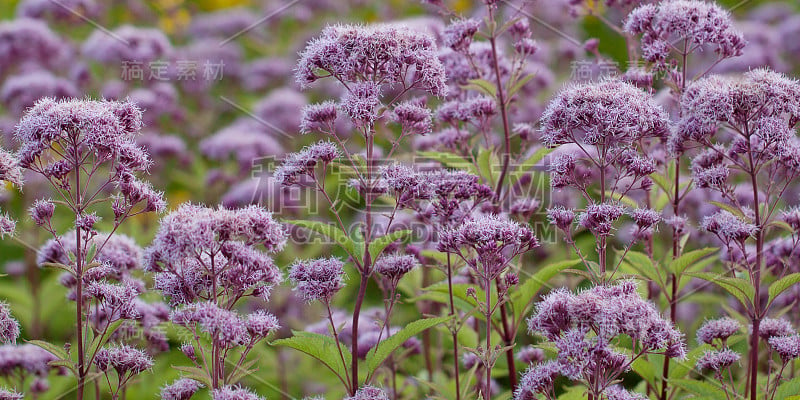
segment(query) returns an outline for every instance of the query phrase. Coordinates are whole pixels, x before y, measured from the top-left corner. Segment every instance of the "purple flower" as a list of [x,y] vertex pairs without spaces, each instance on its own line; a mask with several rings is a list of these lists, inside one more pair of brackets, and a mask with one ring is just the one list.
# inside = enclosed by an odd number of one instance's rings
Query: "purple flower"
[[161,388],[161,400],[189,400],[203,385],[193,379],[181,378],[168,385]]
[[20,334],[19,323],[12,317],[10,307],[5,303],[0,302],[0,343],[11,343],[16,341]]
[[644,60],[654,63],[660,68],[665,68],[669,57],[671,41],[677,39],[686,40],[691,47],[709,44],[716,45],[716,51],[721,59],[742,55],[742,50],[746,43],[742,34],[735,31],[729,13],[718,5],[696,0],[677,0],[660,3],[658,5],[650,4],[642,5],[631,12],[624,24],[625,31],[634,34],[643,34],[641,41]]
[[35,201],[33,206],[30,208],[29,212],[32,219],[37,225],[42,226],[49,226],[50,222],[55,210],[55,204],[50,200],[39,199]]
[[718,236],[722,240],[728,243],[732,241],[741,242],[754,235],[758,229],[755,225],[746,222],[726,210],[722,210],[710,216],[704,217],[701,225],[703,229]]
[[540,245],[530,228],[497,215],[481,215],[465,221],[460,225],[451,229],[445,229],[439,232],[438,245],[439,251],[457,254],[464,258],[461,248],[467,248],[475,250],[481,267],[476,271],[485,279],[492,280],[501,274],[511,259]]
[[219,307],[213,303],[209,302],[189,304],[173,312],[170,318],[173,323],[186,327],[198,326],[211,337],[215,344],[222,346],[224,348],[231,348],[247,344],[251,341],[246,324],[236,313]]
[[80,10],[80,15],[85,18],[96,18],[101,10],[98,4],[95,0],[67,0],[57,3],[51,0],[23,0],[17,6],[17,15],[21,17],[43,19],[47,17],[53,19],[73,22],[78,20],[75,10]]
[[548,361],[543,363],[530,366],[523,374],[514,395],[514,400],[536,400],[537,394],[548,393],[552,390],[555,379],[561,375],[561,367],[558,361]]
[[5,73],[14,65],[23,65],[27,63],[38,64],[46,66],[55,66],[62,62],[66,53],[66,48],[63,41],[59,36],[52,32],[45,22],[28,18],[18,18],[0,23],[0,64],[0,71]]
[[773,337],[794,335],[796,333],[789,321],[783,318],[765,318],[760,322],[759,329],[759,336],[764,339],[768,339]]
[[769,345],[777,352],[785,364],[786,363],[799,357],[800,357],[800,335],[794,334],[795,335],[783,336],[774,336],[769,338],[768,341]]
[[412,255],[392,254],[382,255],[375,263],[374,266],[374,271],[388,278],[395,283],[403,276],[409,272],[419,264],[416,257]]
[[79,91],[72,82],[66,79],[58,77],[46,71],[36,71],[8,77],[0,90],[0,100],[9,110],[15,114],[21,114],[29,107],[33,106],[38,99],[44,97],[49,97],[59,99],[75,97],[79,96]]
[[248,315],[245,321],[245,323],[248,333],[255,338],[263,338],[267,336],[271,333],[281,328],[280,327],[277,317],[263,310],[259,310]]
[[699,370],[704,370],[709,369],[719,373],[729,367],[740,359],[740,355],[732,350],[726,348],[721,350],[706,351],[697,361],[696,365]]
[[247,389],[241,387],[235,386],[225,386],[218,389],[214,389],[212,392],[212,400],[264,400],[263,398],[253,393]]
[[333,134],[334,129],[334,125],[337,115],[337,110],[335,102],[331,101],[325,101],[323,103],[308,105],[303,108],[300,126],[300,132],[304,134],[314,131],[320,131]]
[[644,395],[636,393],[632,393],[626,390],[620,385],[613,385],[606,388],[603,392],[608,400],[647,400],[647,397]]
[[301,54],[296,71],[297,80],[303,88],[329,74],[345,82],[380,81],[386,84],[406,84],[406,71],[410,71],[418,88],[440,97],[445,95],[447,88],[444,68],[436,55],[437,50],[432,38],[419,32],[397,25],[384,24],[364,27],[345,25],[328,26],[322,32],[319,38],[312,40]]
[[142,351],[126,345],[117,345],[106,347],[99,350],[95,356],[94,361],[99,370],[106,371],[110,368],[114,369],[120,377],[127,374],[134,375],[138,374],[152,368],[154,362],[152,358]]
[[556,206],[547,210],[548,218],[549,222],[565,232],[569,232],[572,224],[575,218],[574,210],[570,209],[567,209],[562,206]]
[[343,262],[335,258],[321,258],[307,261],[298,260],[290,267],[289,278],[295,286],[294,290],[298,291],[303,299],[310,301],[318,300],[329,304],[332,298],[344,285],[344,277]]
[[713,344],[713,341],[718,339],[724,342],[731,336],[739,332],[742,326],[737,320],[730,318],[722,318],[706,321],[697,331],[697,340],[702,343]]
[[590,145],[610,147],[617,146],[624,147],[644,137],[664,137],[668,132],[668,120],[665,111],[645,92],[632,85],[618,80],[609,79],[598,83],[573,84],[562,90],[551,101],[541,117],[542,139],[545,145],[552,147],[569,143],[583,143]]
[[479,20],[469,18],[452,21],[445,29],[443,33],[444,37],[443,42],[444,45],[451,48],[456,51],[466,51],[472,42],[473,37],[477,32],[481,24]]
[[424,135],[429,134],[432,130],[432,125],[431,110],[417,101],[412,101],[414,100],[400,103],[395,106],[392,111],[392,119],[400,125],[405,134],[415,134]]
[[25,373],[35,375],[39,377],[47,377],[48,374],[52,367],[49,363],[57,359],[55,356],[38,346],[30,344],[16,345],[7,344],[0,347],[0,372],[4,375],[21,375]]
[[359,82],[352,85],[343,97],[341,101],[341,107],[345,112],[356,124],[363,125],[368,125],[373,123],[378,116],[377,111],[378,107],[381,103],[380,96],[380,88],[375,82]]
[[347,397],[343,400],[389,400],[388,395],[381,389],[373,386],[367,385],[359,388],[353,396]]
[[624,209],[621,205],[615,204],[588,204],[584,212],[580,214],[579,219],[580,224],[597,235],[602,236],[606,236],[610,235],[613,228],[613,223],[617,221],[624,213]]
[[517,359],[526,364],[531,364],[543,361],[545,357],[544,350],[529,345],[522,348],[517,352],[516,357]]
[[5,389],[0,389],[0,400],[23,400],[24,396],[24,395],[15,391],[13,391]]
[[299,178],[303,176],[314,177],[314,169],[319,164],[326,165],[335,159],[339,157],[339,150],[334,143],[321,141],[317,143],[306,147],[299,152],[287,155],[282,164],[274,171],[274,177],[276,181],[284,185],[291,185],[297,183]]
[[240,167],[243,171],[252,167],[253,160],[267,156],[281,156],[284,152],[284,148],[276,138],[264,132],[258,124],[247,121],[243,122],[238,121],[218,131],[200,142],[200,152],[210,159],[219,161],[233,158],[238,162]]

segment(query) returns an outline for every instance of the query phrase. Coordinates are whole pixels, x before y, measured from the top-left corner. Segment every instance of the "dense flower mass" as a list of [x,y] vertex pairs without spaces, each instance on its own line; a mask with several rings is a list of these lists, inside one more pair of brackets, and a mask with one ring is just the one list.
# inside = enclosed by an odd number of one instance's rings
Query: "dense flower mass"
[[318,300],[327,303],[329,303],[334,295],[344,286],[344,277],[343,262],[335,258],[323,258],[314,260],[302,261],[297,261],[290,267],[290,271],[288,276],[295,286],[295,290],[299,292],[302,298],[308,301]]
[[729,337],[739,332],[742,327],[740,323],[734,319],[730,318],[720,318],[722,319],[710,320],[703,324],[697,332],[697,340],[702,343],[713,344],[715,340],[720,340],[724,343]]
[[674,48],[672,41],[677,39],[687,44],[680,51],[690,52],[692,48],[697,46],[712,45],[720,58],[727,58],[741,55],[746,42],[742,34],[734,29],[729,12],[716,4],[698,0],[670,0],[655,4],[645,4],[632,11],[623,25],[627,32],[634,34],[642,34],[641,44],[644,59],[662,68],[666,68],[670,54]]
[[215,209],[191,204],[184,204],[163,219],[160,228],[145,255],[145,269],[155,273],[155,287],[168,296],[173,304],[185,304],[201,299],[206,300],[213,299],[222,294],[236,298],[248,295],[267,297],[271,286],[281,281],[281,275],[269,254],[282,249],[287,239],[285,228],[272,218],[272,213],[257,205],[235,210],[220,208]]
[[304,87],[328,74],[342,81],[353,82],[364,80],[372,80],[403,85],[418,81],[419,88],[437,96],[446,95],[446,89],[444,68],[436,55],[436,45],[431,37],[399,25],[385,24],[369,26],[336,25],[325,28],[319,37],[311,41],[301,55],[296,74],[298,82]]
[[619,80],[609,79],[596,83],[572,84],[562,90],[550,102],[541,118],[542,140],[545,145],[552,147],[564,144],[575,143],[606,147],[628,146],[640,139],[647,137],[665,137],[669,131],[666,112],[645,92],[632,85]]
[[200,383],[194,380],[186,378],[181,378],[170,384],[161,388],[161,396],[162,400],[189,400],[202,386]]

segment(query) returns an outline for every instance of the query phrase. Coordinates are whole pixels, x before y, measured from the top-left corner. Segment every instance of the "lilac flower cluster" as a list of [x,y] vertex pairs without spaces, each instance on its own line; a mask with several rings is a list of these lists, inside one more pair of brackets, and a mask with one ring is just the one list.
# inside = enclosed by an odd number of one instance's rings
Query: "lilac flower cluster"
[[329,75],[343,82],[356,82],[369,80],[382,81],[388,84],[406,85],[410,82],[419,82],[418,87],[436,96],[446,95],[446,87],[444,69],[436,56],[436,47],[432,38],[404,27],[386,24],[387,25],[361,26],[338,25],[326,27],[319,37],[309,42],[305,50],[301,53],[297,69],[297,79],[303,88],[321,78]]
[[[16,157],[12,154],[0,148],[0,184],[7,182],[17,186],[21,186],[23,178]],[[14,233],[16,224],[15,221],[5,214],[0,214],[0,238],[10,235]]]
[[[251,295],[268,298],[270,287],[279,282],[282,277],[268,254],[282,249],[286,241],[286,230],[272,218],[272,214],[261,206],[250,206],[239,210],[215,209],[185,203],[164,218],[153,242],[145,251],[145,270],[155,273],[155,287],[168,296],[173,304],[186,304],[200,300],[215,300],[221,297],[234,301],[244,296]],[[259,250],[260,245],[265,251]]]
[[185,378],[181,378],[168,385],[161,388],[161,400],[189,400],[203,385],[193,379]]
[[[624,24],[625,31],[631,34],[642,34],[641,43],[644,59],[661,69],[668,68],[671,53],[676,52],[691,53],[694,49],[708,45],[713,45],[720,60],[741,55],[746,42],[742,34],[734,30],[730,15],[726,10],[715,4],[697,0],[670,0],[654,4],[644,4],[632,11],[628,16]],[[675,42],[683,44],[683,48],[677,49]]]
[[332,298],[340,289],[344,287],[344,277],[343,262],[335,258],[322,258],[320,259],[301,261],[297,261],[290,267],[289,278],[295,286],[294,290],[298,291],[303,299],[307,301],[313,301],[318,300],[329,305]]
[[[540,244],[531,229],[518,223],[496,215],[486,215],[484,216],[476,216],[467,220],[460,226],[450,229],[446,229],[440,232],[437,247],[439,251],[459,255],[474,269],[478,276],[487,281],[492,281],[503,273],[510,261],[515,257],[531,250]],[[467,253],[463,253],[464,249],[475,252],[476,258],[474,259]]]
[[315,174],[316,167],[319,165],[325,167],[340,156],[340,152],[336,145],[330,142],[321,141],[308,147],[299,152],[287,155],[282,164],[275,170],[274,175],[276,181],[284,185],[288,185],[297,184],[302,177],[308,177],[312,179],[316,179]]
[[[540,334],[555,344],[558,354],[557,360],[533,366],[524,376],[518,392],[518,398],[530,398],[531,393],[543,393],[552,389],[553,379],[560,374],[572,380],[577,380],[586,384],[590,392],[598,396],[623,373],[630,368],[630,363],[644,354],[657,353],[676,358],[684,358],[686,354],[683,336],[670,321],[664,319],[653,304],[641,299],[637,291],[637,285],[629,280],[610,286],[597,286],[575,295],[564,289],[557,289],[546,296],[536,307],[535,313],[528,321],[529,332]],[[638,345],[630,355],[617,352],[611,344],[619,335],[626,335],[633,339]]]

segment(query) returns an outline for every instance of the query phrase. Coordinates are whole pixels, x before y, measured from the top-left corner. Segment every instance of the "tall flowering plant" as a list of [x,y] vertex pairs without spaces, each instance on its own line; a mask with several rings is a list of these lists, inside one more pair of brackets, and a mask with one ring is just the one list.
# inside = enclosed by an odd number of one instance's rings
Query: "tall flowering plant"
[[[403,139],[416,134],[429,133],[431,113],[422,99],[403,100],[407,94],[416,91],[438,96],[446,95],[444,68],[436,56],[436,46],[431,37],[404,27],[387,24],[370,26],[328,26],[317,39],[310,41],[301,56],[295,74],[303,89],[320,79],[333,79],[339,83],[344,93],[339,102],[327,101],[304,108],[301,126],[303,132],[318,132],[330,139],[307,147],[300,152],[288,155],[281,166],[275,171],[275,179],[285,185],[301,185],[310,187],[325,198],[335,219],[335,225],[314,221],[296,221],[292,222],[331,238],[344,250],[358,273],[358,293],[354,303],[350,352],[359,350],[359,323],[369,281],[378,274],[388,279],[389,304],[396,301],[394,289],[398,278],[414,264],[400,256],[389,256],[384,250],[391,244],[410,235],[408,230],[393,231],[398,205],[385,217],[375,210],[376,200],[386,192],[379,171],[378,145],[387,133],[390,148],[385,158],[392,157]],[[324,291],[331,296],[340,285],[341,261],[329,260],[297,261],[292,268],[291,278],[307,299],[320,300],[329,307],[331,297],[314,295],[315,285],[328,288]],[[363,222],[353,231],[338,208],[343,199],[332,198],[325,184],[327,174],[334,163],[341,163],[354,173],[351,183],[363,200]],[[328,365],[343,379],[348,392],[355,396],[362,382],[359,378],[359,357],[350,355],[342,343],[331,318],[331,325],[339,360],[343,365]],[[341,132],[334,123],[339,112],[349,119],[358,138],[362,140],[365,150],[363,154],[355,153],[346,140],[350,132]],[[367,384],[373,378],[375,370],[390,353],[381,350],[378,342],[368,369]],[[381,126],[387,120],[400,126],[399,136]],[[386,311],[386,319],[378,335],[380,340],[387,326],[391,305]],[[431,326],[423,320],[423,324],[410,327],[419,331]]]
[[283,248],[287,238],[284,227],[272,218],[272,214],[263,207],[253,206],[237,210],[217,209],[185,203],[164,218],[156,235],[146,254],[146,269],[154,274],[155,287],[168,297],[173,308],[170,318],[173,323],[186,329],[190,338],[180,349],[193,365],[180,368],[187,376],[164,388],[167,393],[197,390],[201,383],[211,390],[215,398],[224,396],[244,376],[250,373],[253,362],[246,359],[252,348],[280,327],[276,316],[263,310],[255,310],[242,317],[236,309],[243,299],[253,297],[268,301],[272,286],[281,283],[282,277],[270,254]]
[[[134,142],[141,127],[141,112],[137,106],[128,102],[77,100],[56,100],[43,98],[27,111],[17,126],[15,136],[20,143],[19,166],[40,175],[50,184],[57,199],[43,199],[36,202],[29,212],[33,221],[52,236],[57,249],[67,256],[58,261],[45,264],[63,270],[74,284],[76,349],[68,351],[46,342],[36,342],[59,358],[59,364],[74,374],[78,382],[77,397],[82,400],[85,386],[93,364],[97,365],[99,355],[111,355],[101,347],[123,320],[135,318],[138,314],[131,302],[143,288],[131,281],[118,284],[108,283],[105,278],[115,269],[103,255],[119,227],[129,218],[142,213],[163,211],[166,205],[161,194],[136,176],[150,168],[151,162],[146,152]],[[118,369],[115,397],[132,376],[152,366],[148,356],[133,348],[119,347],[107,361],[113,363],[129,356],[143,361],[134,369]],[[74,225],[69,237],[70,243],[51,221],[58,207],[72,215]],[[110,233],[100,237],[94,227],[107,214],[113,223]],[[105,323],[91,324],[90,310],[105,310]],[[104,364],[99,370],[106,371],[109,364]]]

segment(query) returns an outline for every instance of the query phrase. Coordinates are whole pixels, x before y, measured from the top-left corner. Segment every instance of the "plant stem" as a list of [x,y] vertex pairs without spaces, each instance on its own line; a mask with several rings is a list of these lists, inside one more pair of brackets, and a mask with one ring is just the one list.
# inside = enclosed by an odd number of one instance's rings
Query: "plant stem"
[[[459,347],[457,334],[457,330],[454,326],[451,330],[453,344],[454,362],[454,373],[456,392],[456,400],[460,400],[460,387],[459,358]],[[456,315],[455,311],[452,278],[452,271],[451,254],[447,252],[447,277],[448,283],[449,305],[450,306],[449,315],[452,316]]]
[[[509,382],[511,386],[511,391],[514,392],[517,386],[516,370],[513,344],[514,346],[514,332],[511,332],[508,321],[508,314],[504,303],[501,303],[499,307],[502,327],[502,334],[504,345],[508,347],[506,351],[506,360],[508,365],[509,375]],[[500,292],[500,283],[498,277],[495,282],[498,293],[499,296]],[[500,301],[499,297],[498,297],[498,301]]]
[[[85,362],[83,328],[83,284],[82,280],[83,274],[83,261],[84,253],[82,249],[81,230],[76,223],[76,250],[77,254],[75,255],[76,263],[76,319],[77,327],[78,377],[77,400],[83,400],[87,369]],[[83,211],[83,206],[81,203],[81,190],[79,151],[77,143],[74,149],[74,158],[73,165],[75,173],[75,216],[77,221]]]

